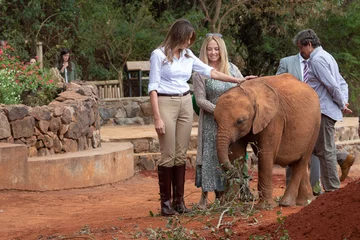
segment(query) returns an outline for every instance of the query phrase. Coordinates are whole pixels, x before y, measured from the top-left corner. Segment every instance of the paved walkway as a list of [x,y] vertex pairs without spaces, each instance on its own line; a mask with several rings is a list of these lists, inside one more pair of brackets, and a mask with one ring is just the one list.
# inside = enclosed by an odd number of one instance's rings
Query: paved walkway
[[[148,138],[158,138],[153,125],[145,125],[135,126],[102,126],[100,132],[102,141],[107,142],[117,139],[127,139]],[[358,117],[348,117],[343,119],[343,121],[336,123],[336,127],[349,126],[353,126],[358,127]],[[192,137],[197,135],[197,124],[195,122],[191,133]]]

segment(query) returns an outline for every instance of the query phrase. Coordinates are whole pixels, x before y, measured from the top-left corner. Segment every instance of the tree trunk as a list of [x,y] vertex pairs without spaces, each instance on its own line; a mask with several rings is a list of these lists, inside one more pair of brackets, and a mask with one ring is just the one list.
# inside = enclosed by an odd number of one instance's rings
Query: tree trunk
[[122,71],[119,71],[118,77],[120,92],[120,98],[123,98],[124,97],[123,82],[123,75]]

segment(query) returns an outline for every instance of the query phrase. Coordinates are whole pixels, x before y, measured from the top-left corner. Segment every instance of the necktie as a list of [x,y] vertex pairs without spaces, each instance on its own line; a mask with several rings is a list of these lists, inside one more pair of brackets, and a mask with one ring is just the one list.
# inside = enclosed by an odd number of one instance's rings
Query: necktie
[[309,75],[308,70],[309,70],[308,66],[308,62],[305,60],[302,62],[304,63],[303,76],[303,81],[306,83],[308,80]]

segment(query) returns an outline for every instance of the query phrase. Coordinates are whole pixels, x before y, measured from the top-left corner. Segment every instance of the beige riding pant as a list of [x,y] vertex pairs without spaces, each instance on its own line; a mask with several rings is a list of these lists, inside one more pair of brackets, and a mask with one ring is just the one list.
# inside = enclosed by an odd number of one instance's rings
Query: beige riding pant
[[190,139],[193,119],[193,112],[191,94],[179,97],[159,96],[158,101],[159,109],[161,117],[165,125],[165,134],[158,135],[161,154],[161,159],[158,164],[159,166],[168,167],[178,166],[186,164],[186,155]]

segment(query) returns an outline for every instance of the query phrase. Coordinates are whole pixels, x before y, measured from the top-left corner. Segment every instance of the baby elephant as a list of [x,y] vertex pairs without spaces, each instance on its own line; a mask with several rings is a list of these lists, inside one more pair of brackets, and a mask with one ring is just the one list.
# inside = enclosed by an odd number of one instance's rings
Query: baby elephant
[[225,170],[234,169],[233,165],[229,159],[228,151],[230,145],[236,145],[236,155],[245,157],[246,147],[250,142],[255,153],[258,157],[258,182],[259,200],[258,207],[264,208],[276,206],[272,196],[272,175],[273,165],[277,164],[284,167],[288,165],[292,168],[292,177],[280,202],[280,206],[304,205],[313,198],[309,177],[308,165],[319,131],[321,116],[319,98],[315,91],[305,83],[299,81],[290,74],[281,74],[283,75],[262,77],[244,82],[239,86],[230,89],[220,96],[216,105],[214,116],[218,125],[217,142],[218,159]]

